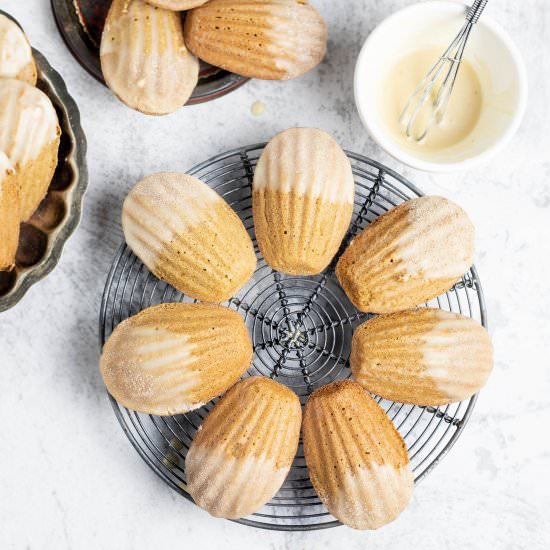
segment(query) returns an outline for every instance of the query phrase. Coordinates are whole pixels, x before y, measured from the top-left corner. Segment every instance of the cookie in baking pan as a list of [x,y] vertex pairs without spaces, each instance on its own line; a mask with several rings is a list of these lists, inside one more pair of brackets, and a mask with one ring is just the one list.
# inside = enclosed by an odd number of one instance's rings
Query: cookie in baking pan
[[485,385],[493,367],[493,348],[487,330],[474,320],[454,313],[432,308],[417,308],[408,311],[378,316],[367,321],[356,329],[353,336],[350,363],[354,379],[369,390],[389,400],[425,406],[437,406],[468,399]]
[[0,150],[0,271],[10,269],[14,266],[16,253],[18,245],[20,229],[19,206],[19,188],[14,170],[7,156]]
[[119,99],[128,106],[145,114],[160,115],[171,113],[185,104],[190,97],[198,81],[199,67],[198,60],[185,48],[180,13],[155,7],[142,0],[113,0],[105,24],[101,40],[100,51],[101,66],[106,83]]
[[336,274],[341,285],[354,305],[361,311],[377,313],[388,313],[410,308],[432,299],[450,289],[473,265],[475,229],[466,213],[458,206],[447,199],[435,196],[425,196],[405,202],[385,213],[364,229],[350,244],[337,263]]
[[309,398],[305,406],[302,432],[305,458],[312,483],[320,499],[332,514],[343,523],[355,529],[376,529],[396,519],[409,503],[413,492],[414,482],[405,443],[384,410],[375,402],[359,384],[351,381],[341,381],[329,384],[315,391]]
[[308,4],[307,0],[211,0],[205,4],[188,12],[185,21],[184,30],[186,46],[197,56],[210,64],[247,77],[272,80],[284,80],[297,77],[312,69],[320,63],[326,53],[327,31],[324,20],[314,7]]
[[167,303],[147,308],[117,326],[105,344],[100,361],[100,370],[109,393],[123,406],[141,412],[163,416],[184,413],[200,407],[225,391],[238,380],[249,367],[252,359],[252,347],[246,327],[240,315],[234,311],[218,305],[199,303]]
[[290,469],[298,446],[302,413],[299,399],[290,389],[266,377],[249,377],[232,387],[214,407],[196,434],[186,457],[185,470],[187,481],[187,490],[197,504],[214,516],[233,519],[243,517],[256,511],[273,497],[282,485]]
[[226,202],[210,187],[196,178],[185,174],[173,173],[158,173],[145,178],[136,184],[125,199],[122,212],[122,224],[126,242],[152,273],[190,297],[211,302],[217,302],[229,299],[248,281],[256,268],[256,258],[251,240],[241,220]]
[[0,79],[0,151],[15,173],[15,179],[19,189],[19,216],[21,221],[28,221],[46,194],[49,185],[53,177],[58,160],[58,152],[61,132],[56,112],[50,100],[41,90],[22,81],[14,79]]
[[253,182],[253,214],[257,241],[265,261],[276,270],[295,275],[314,275],[324,270],[337,252],[348,228],[353,211],[354,197],[354,182],[350,161],[342,149],[331,136],[320,130],[312,128],[292,128],[276,135],[265,148],[256,167]]
[[31,85],[36,85],[37,79],[37,69],[30,44],[22,29],[13,20],[0,13],[0,78],[11,78],[24,81]]

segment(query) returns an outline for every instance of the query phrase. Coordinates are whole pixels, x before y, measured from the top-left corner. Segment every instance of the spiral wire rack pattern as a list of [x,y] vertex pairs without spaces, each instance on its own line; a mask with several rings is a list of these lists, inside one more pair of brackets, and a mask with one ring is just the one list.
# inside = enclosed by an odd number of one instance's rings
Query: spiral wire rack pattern
[[[252,278],[240,292],[224,304],[242,314],[251,334],[254,348],[253,364],[245,376],[260,375],[269,376],[292,388],[304,404],[311,391],[329,382],[350,377],[349,360],[352,331],[370,315],[357,311],[339,286],[334,273],[334,262],[321,275],[310,277],[291,276],[273,271],[262,259],[254,236],[251,185],[255,166],[265,144],[260,144],[224,153],[198,165],[188,172],[214,188],[239,215],[253,240],[258,259],[258,267]],[[135,412],[122,407],[111,397],[113,408],[124,431],[145,462],[171,487],[190,500],[186,490],[185,457],[196,431],[217,400],[192,413],[170,417],[159,417]],[[416,483],[422,480],[439,462],[458,438],[474,407],[476,396],[467,401],[440,407],[421,407],[387,401],[375,396],[404,438],[407,445]],[[100,313],[100,345],[104,343],[117,324],[148,306],[175,301],[186,302],[194,301],[153,276],[124,243],[115,257],[105,288]],[[332,527],[340,524],[326,511],[310,483],[301,444],[286,482],[273,500],[255,514],[236,521],[251,526],[281,530],[308,530]],[[404,201],[423,195],[416,187],[392,170],[363,156],[348,152],[356,184],[354,213],[350,229],[342,245],[341,252],[354,236],[378,216]],[[474,267],[450,291],[425,305],[455,312],[477,319],[486,327],[486,315],[482,290]]]

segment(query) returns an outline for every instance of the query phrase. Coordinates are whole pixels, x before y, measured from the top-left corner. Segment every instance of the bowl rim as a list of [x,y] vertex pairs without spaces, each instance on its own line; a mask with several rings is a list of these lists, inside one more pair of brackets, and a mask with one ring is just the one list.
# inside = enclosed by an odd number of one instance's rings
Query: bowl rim
[[428,172],[441,173],[447,173],[465,171],[473,168],[485,162],[503,150],[509,143],[517,131],[523,119],[527,107],[528,86],[527,71],[522,57],[519,50],[508,33],[497,23],[485,14],[480,22],[498,37],[509,54],[518,73],[518,99],[514,114],[508,127],[495,143],[480,153],[459,162],[433,162],[418,158],[401,148],[388,138],[386,133],[377,126],[370,122],[360,99],[359,82],[359,74],[365,58],[375,38],[384,33],[387,27],[396,19],[416,10],[425,10],[433,6],[443,7],[456,12],[467,9],[466,5],[461,2],[454,2],[450,0],[430,0],[423,2],[418,2],[393,13],[380,22],[366,39],[362,46],[355,65],[353,88],[356,108],[362,123],[374,141],[386,152],[395,159],[413,168]]
[[[48,275],[59,262],[66,242],[79,225],[82,213],[83,198],[88,184],[88,171],[86,158],[87,142],[81,123],[80,113],[75,101],[69,93],[63,78],[50,64],[44,55],[36,49],[32,48],[33,55],[36,62],[39,75],[50,83],[64,109],[72,135],[70,139],[73,146],[73,150],[68,158],[73,162],[76,169],[76,181],[69,201],[66,219],[62,223],[54,239],[48,254],[37,264],[26,271],[19,284],[0,298],[0,312],[6,311],[17,304],[34,284]],[[4,15],[20,25],[13,17],[0,9],[0,14]]]

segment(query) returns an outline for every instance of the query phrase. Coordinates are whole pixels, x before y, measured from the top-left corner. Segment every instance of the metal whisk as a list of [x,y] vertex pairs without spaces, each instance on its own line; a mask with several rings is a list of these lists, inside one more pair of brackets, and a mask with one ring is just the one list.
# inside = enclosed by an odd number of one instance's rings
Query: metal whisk
[[[442,121],[454,86],[461,63],[464,51],[471,31],[474,25],[479,19],[486,5],[489,0],[476,0],[467,12],[465,23],[455,38],[421,82],[409,98],[399,120],[400,124],[406,126],[406,134],[408,138],[412,138],[419,142],[424,139],[434,124]],[[417,118],[425,105],[433,97],[431,106],[432,110],[425,128],[414,136],[414,128]],[[438,91],[435,88],[446,68],[447,70]]]

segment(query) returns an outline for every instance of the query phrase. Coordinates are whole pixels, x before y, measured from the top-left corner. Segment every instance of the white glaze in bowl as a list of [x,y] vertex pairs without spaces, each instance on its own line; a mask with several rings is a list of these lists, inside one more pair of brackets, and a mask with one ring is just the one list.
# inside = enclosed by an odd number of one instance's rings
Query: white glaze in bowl
[[516,47],[504,30],[490,19],[486,11],[472,31],[465,54],[480,79],[483,97],[483,105],[478,123],[467,139],[454,146],[435,153],[421,150],[413,151],[404,147],[392,138],[382,117],[384,110],[379,106],[389,72],[401,57],[414,50],[438,47],[443,51],[451,41],[464,22],[466,7],[460,3],[435,0],[415,4],[395,13],[382,22],[370,35],[363,46],[356,64],[354,87],[356,104],[361,120],[372,137],[384,150],[401,162],[422,170],[436,172],[449,172],[465,170],[486,161],[502,149],[510,140],[516,131],[523,117],[527,101],[527,79],[524,64]]

